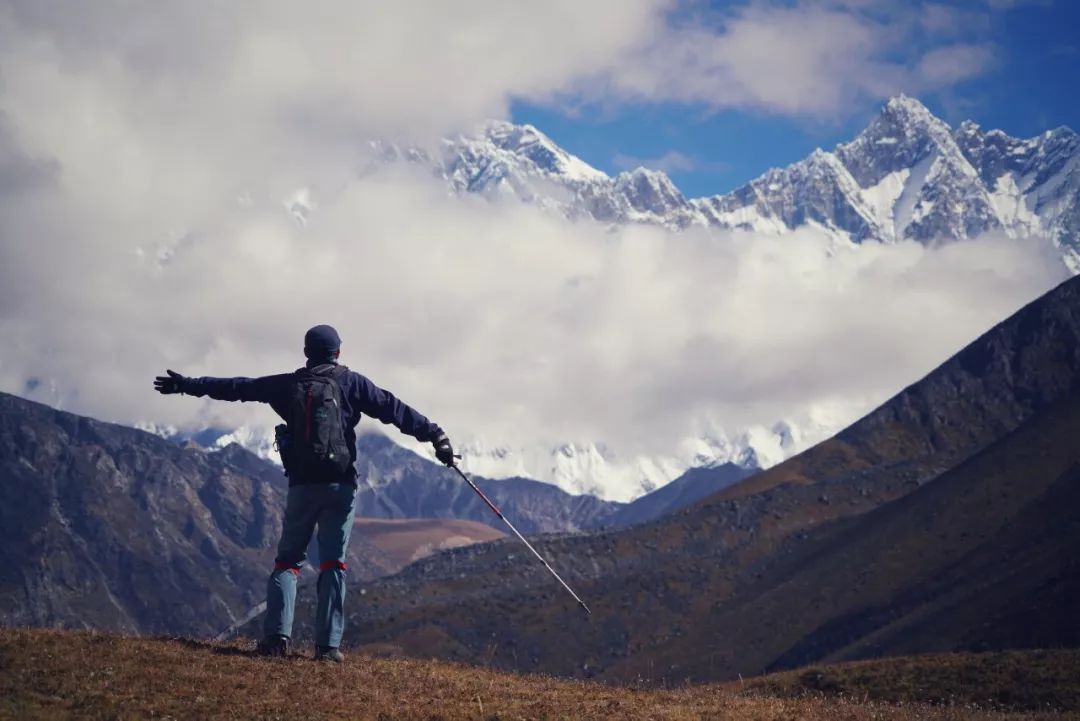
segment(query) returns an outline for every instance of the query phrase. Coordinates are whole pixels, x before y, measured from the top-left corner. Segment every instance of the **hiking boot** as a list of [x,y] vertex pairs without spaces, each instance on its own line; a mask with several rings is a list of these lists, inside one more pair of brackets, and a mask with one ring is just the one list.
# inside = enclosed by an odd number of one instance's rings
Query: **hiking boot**
[[317,647],[315,658],[316,660],[336,663],[340,663],[344,662],[345,658],[341,651],[335,647]]
[[281,635],[273,635],[266,637],[258,643],[256,651],[259,655],[275,657],[287,657],[289,649],[289,638]]

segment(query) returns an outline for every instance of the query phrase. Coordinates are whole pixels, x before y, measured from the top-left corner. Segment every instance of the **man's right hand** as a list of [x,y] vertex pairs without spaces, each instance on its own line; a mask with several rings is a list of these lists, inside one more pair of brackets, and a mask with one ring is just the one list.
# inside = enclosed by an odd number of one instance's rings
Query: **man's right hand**
[[455,455],[451,444],[444,432],[432,441],[437,459],[444,464],[448,466],[455,466]]
[[160,394],[170,394],[183,393],[188,380],[187,378],[171,370],[166,370],[167,376],[156,376],[154,383],[154,387]]

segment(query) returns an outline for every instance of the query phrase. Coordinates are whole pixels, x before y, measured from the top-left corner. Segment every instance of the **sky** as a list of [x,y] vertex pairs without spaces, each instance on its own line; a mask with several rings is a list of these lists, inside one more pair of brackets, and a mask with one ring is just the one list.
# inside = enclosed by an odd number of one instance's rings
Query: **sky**
[[[772,167],[783,167],[804,157],[818,147],[829,149],[857,134],[880,108],[882,98],[898,91],[915,95],[938,116],[954,125],[971,118],[986,129],[999,128],[1014,136],[1029,137],[1062,124],[1080,130],[1080,97],[1074,89],[1080,67],[1080,4],[1069,0],[981,2],[977,0],[959,0],[955,2],[825,3],[827,20],[805,26],[820,32],[824,44],[848,32],[849,25],[876,42],[851,49],[856,56],[843,58],[873,69],[877,76],[854,79],[851,92],[821,106],[811,103],[790,113],[765,97],[730,97],[724,88],[703,88],[688,102],[596,103],[580,98],[514,102],[512,119],[540,127],[560,145],[600,169],[612,174],[641,165],[666,171],[689,198],[728,192]],[[687,21],[706,25],[715,33],[715,43],[775,27],[782,11],[761,12],[762,2],[693,3],[680,11]],[[969,49],[963,63],[954,58],[945,64],[961,75],[953,83],[896,71],[917,66],[933,50],[959,45]],[[794,4],[800,21],[813,15],[811,3]],[[834,72],[827,60],[815,64],[823,73]],[[843,84],[848,69],[837,71],[837,82]],[[755,59],[750,58],[747,73],[753,76]],[[824,46],[810,46],[813,51],[824,52]]]
[[[321,2],[300,13],[293,2],[231,2],[208,9],[185,1],[165,2],[6,0],[0,11],[0,389],[105,420],[186,427],[271,427],[277,420],[264,408],[153,394],[151,379],[168,367],[188,375],[257,376],[296,368],[304,330],[317,323],[333,323],[344,338],[343,361],[404,398],[462,442],[478,439],[513,449],[599,442],[623,457],[664,453],[695,437],[715,438],[785,419],[828,418],[833,427],[848,422],[927,372],[987,328],[1064,278],[1063,267],[1046,242],[1018,242],[992,236],[940,246],[869,244],[840,254],[812,230],[785,239],[704,229],[678,234],[657,228],[572,223],[511,199],[456,198],[424,168],[371,165],[371,139],[427,144],[491,118],[516,118],[543,107],[543,129],[591,161],[678,152],[716,164],[715,177],[755,172],[736,150],[770,165],[795,159],[820,138],[860,124],[886,96],[903,91],[959,108],[997,106],[964,88],[997,78],[994,24],[1044,11],[1027,3],[971,0],[969,12],[935,5],[857,0],[753,3],[731,11],[671,0],[549,0],[543,3]],[[726,152],[682,139],[716,122],[753,132]],[[1035,97],[1030,103],[1058,123],[1059,106]],[[311,211],[301,225],[288,210],[299,197]],[[604,132],[600,114],[622,130]],[[968,27],[988,16],[990,31]]]

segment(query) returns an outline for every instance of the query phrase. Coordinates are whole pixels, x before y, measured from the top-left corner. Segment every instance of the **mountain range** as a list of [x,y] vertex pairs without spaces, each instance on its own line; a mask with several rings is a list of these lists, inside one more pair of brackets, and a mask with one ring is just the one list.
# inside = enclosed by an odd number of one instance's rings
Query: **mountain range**
[[[611,177],[568,152],[533,126],[490,121],[475,134],[445,139],[438,148],[404,148],[384,143],[373,144],[378,163],[405,162],[423,167],[446,182],[450,192],[500,199],[517,198],[572,221],[594,221],[615,226],[642,223],[678,230],[696,227],[739,230],[782,236],[813,227],[838,247],[868,242],[893,243],[909,240],[929,245],[993,233],[1015,238],[1038,237],[1053,245],[1072,274],[1080,273],[1080,136],[1064,126],[1024,140],[965,121],[954,129],[915,99],[901,95],[888,101],[865,129],[851,141],[813,154],[787,167],[772,169],[728,194],[687,199],[665,173],[640,167]],[[786,419],[770,427],[731,430],[722,437],[701,438],[660,456],[637,457],[615,454],[602,443],[567,443],[554,448],[511,448],[495,443],[470,443],[465,450],[467,468],[490,477],[525,476],[555,483],[567,491],[626,501],[661,486],[690,468],[722,463],[769,467],[829,436],[851,419],[834,420]]]
[[536,546],[593,609],[588,619],[540,566],[509,539],[441,553],[365,586],[365,603],[353,607],[346,641],[355,646],[478,662],[523,671],[655,682],[733,678],[810,663],[924,652],[1080,645],[1076,600],[1080,591],[1080,527],[1073,512],[1080,495],[1080,278],[1071,279],[993,328],[935,370],[829,440],[677,512],[628,529],[538,539]]
[[953,129],[913,97],[899,96],[888,101],[869,125],[851,141],[828,151],[817,149],[807,158],[782,169],[774,169],[727,194],[687,199],[665,173],[640,167],[611,177],[573,156],[533,126],[489,121],[477,135],[446,139],[438,151],[376,144],[380,159],[426,164],[456,192],[515,197],[553,210],[570,219],[588,218],[611,224],[650,223],[678,230],[697,225],[784,235],[803,226],[815,226],[842,243],[917,241],[925,243],[971,238],[993,230],[1013,237],[1042,235],[1055,244],[1073,273],[1080,272],[1080,136],[1065,126],[1029,139],[1016,139],[999,130],[984,131],[970,120]]

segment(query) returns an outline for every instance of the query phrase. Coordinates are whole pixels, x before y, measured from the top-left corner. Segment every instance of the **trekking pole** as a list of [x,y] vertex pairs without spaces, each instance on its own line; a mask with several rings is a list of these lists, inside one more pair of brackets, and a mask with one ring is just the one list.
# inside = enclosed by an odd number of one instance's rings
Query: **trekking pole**
[[513,525],[498,508],[466,474],[455,463],[450,465],[461,477],[480,497],[486,504],[513,532],[540,561],[585,611],[588,615],[592,615],[590,609],[529,542]]

